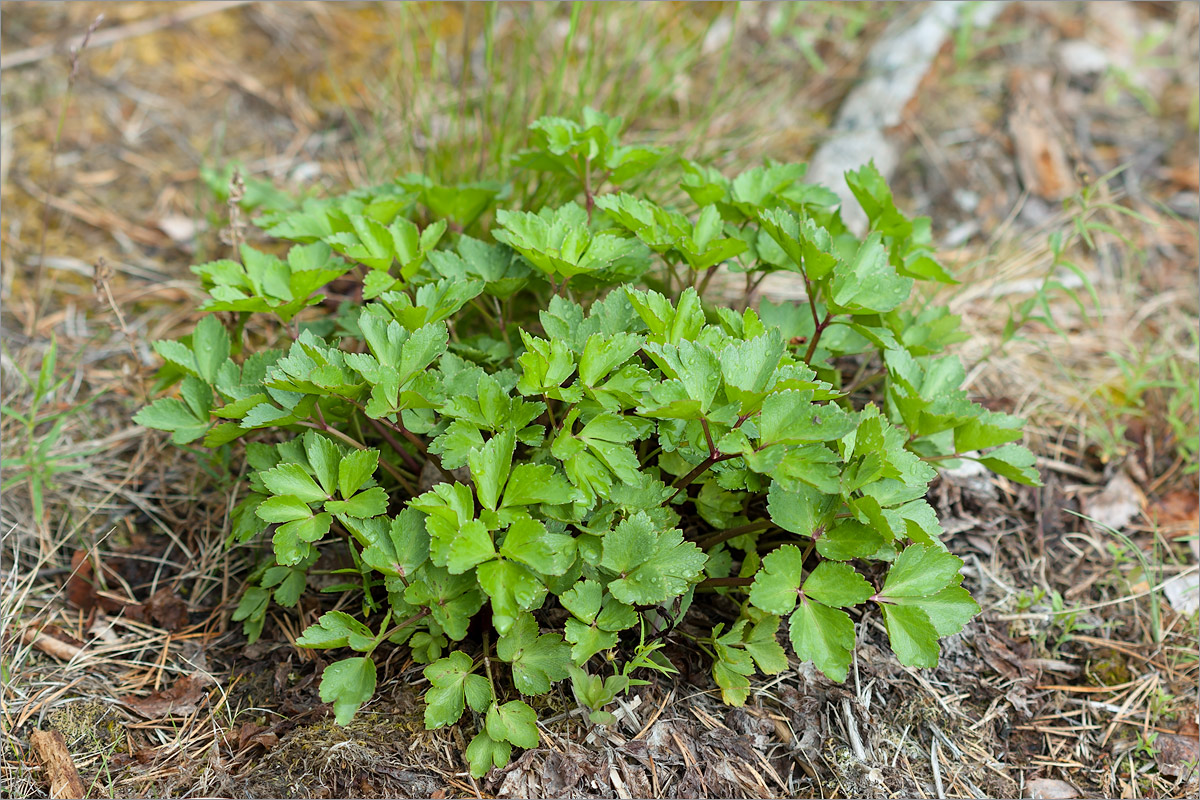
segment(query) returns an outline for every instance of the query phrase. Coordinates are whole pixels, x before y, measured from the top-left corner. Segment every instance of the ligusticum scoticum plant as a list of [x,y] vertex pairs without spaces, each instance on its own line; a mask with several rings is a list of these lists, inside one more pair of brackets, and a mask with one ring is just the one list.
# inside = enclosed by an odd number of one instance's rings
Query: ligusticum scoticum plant
[[[515,181],[442,187],[416,175],[331,198],[292,200],[274,193],[255,221],[265,233],[231,257],[194,267],[209,297],[192,335],[154,345],[164,360],[159,386],[176,389],[137,413],[137,421],[248,464],[248,491],[231,511],[231,545],[265,545],[234,615],[252,640],[260,634],[271,603],[294,608],[309,585],[344,597],[296,640],[297,646],[353,652],[325,668],[319,692],[343,725],[374,695],[380,647],[403,645],[425,666],[427,727],[468,724],[474,736],[465,754],[475,776],[540,741],[533,699],[565,680],[594,723],[612,721],[604,706],[655,671],[674,672],[665,644],[684,640],[711,655],[713,678],[729,704],[745,702],[753,675],[787,669],[781,631],[795,656],[841,682],[851,664],[856,617],[880,612],[897,659],[916,668],[936,665],[940,638],[955,633],[977,612],[926,493],[938,465],[970,459],[1017,483],[1039,481],[1017,417],[987,411],[961,391],[965,371],[946,346],[961,339],[957,318],[941,307],[906,308],[916,281],[953,282],[931,252],[929,219],[906,218],[873,165],[844,176],[871,223],[864,239],[846,230],[833,192],[804,182],[805,166],[770,162],[731,178],[661,150],[620,144],[620,120],[588,110],[581,122],[545,117],[531,127],[532,148],[514,158]],[[717,272],[743,273],[748,294],[768,272],[791,273],[806,300],[748,308],[710,296]],[[701,631],[687,617],[695,603],[725,622]],[[667,186],[662,204],[638,189]]]

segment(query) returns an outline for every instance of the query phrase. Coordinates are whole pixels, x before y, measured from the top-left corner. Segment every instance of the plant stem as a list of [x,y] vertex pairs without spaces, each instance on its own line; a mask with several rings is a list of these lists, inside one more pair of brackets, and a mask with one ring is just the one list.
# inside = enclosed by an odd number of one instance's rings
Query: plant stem
[[678,480],[673,484],[675,491],[667,501],[669,503],[682,491],[698,477],[707,470],[714,464],[732,457],[727,455],[717,454],[711,455],[699,464],[690,472]]
[[381,637],[381,641],[386,640],[401,630],[429,615],[430,611],[426,608],[407,619],[395,625],[391,628]]
[[411,454],[398,442],[391,436],[387,429],[377,420],[367,417],[368,421],[376,431],[385,441],[405,462],[409,468],[415,475],[419,476],[421,471],[421,466]]
[[763,519],[712,534],[695,542],[702,550],[706,550],[728,540],[741,535],[771,528],[776,524],[770,519]]
[[491,687],[493,699],[497,698],[496,687],[493,675],[489,653],[490,649],[490,638],[489,633],[485,627],[483,634],[483,659],[488,680]]
[[703,297],[720,264],[715,264],[709,268],[700,282],[697,291],[700,296]]
[[710,456],[716,456],[718,452],[713,440],[707,418],[702,417],[700,421],[706,440]]
[[[806,364],[810,364],[820,338],[823,331],[828,325],[832,316],[828,311],[825,316],[816,326],[803,359]],[[815,305],[813,311],[815,320]]]
[[725,587],[742,587],[752,585],[754,577],[728,577],[726,578],[712,578],[706,579],[697,584],[697,589]]

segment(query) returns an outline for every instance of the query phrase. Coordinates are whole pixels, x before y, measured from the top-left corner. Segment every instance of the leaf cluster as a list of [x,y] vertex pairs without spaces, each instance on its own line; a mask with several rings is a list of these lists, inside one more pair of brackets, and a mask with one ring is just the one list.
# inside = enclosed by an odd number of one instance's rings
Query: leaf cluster
[[[1037,483],[1031,454],[1019,445],[1021,419],[985,410],[962,392],[963,366],[944,350],[959,338],[956,318],[938,306],[907,307],[917,281],[952,281],[931,253],[928,221],[905,217],[873,165],[846,175],[872,226],[861,240],[846,229],[831,191],[803,182],[804,166],[768,163],[732,178],[653,149],[621,145],[619,121],[590,110],[581,122],[548,118],[533,125],[533,146],[516,161],[563,201],[517,209],[498,207],[508,191],[491,184],[444,188],[414,176],[324,201],[311,198],[257,218],[281,254],[244,247],[236,258],[197,266],[210,298],[192,335],[154,345],[164,361],[160,384],[175,389],[137,413],[138,422],[245,458],[248,490],[231,512],[230,544],[265,548],[234,615],[251,639],[260,635],[271,603],[295,607],[326,553],[340,552],[344,582],[325,588],[350,597],[303,632],[298,646],[355,651],[325,669],[320,692],[343,724],[375,693],[378,648],[403,646],[425,667],[427,727],[469,723],[477,730],[465,754],[476,776],[539,741],[535,699],[566,680],[594,723],[612,721],[603,707],[656,671],[674,671],[661,649],[667,637],[688,637],[712,656],[713,677],[728,704],[745,702],[752,674],[783,672],[791,654],[844,681],[862,614],[880,613],[898,660],[912,666],[935,666],[941,638],[957,632],[977,612],[926,493],[939,464],[973,458],[1010,481]],[[708,296],[710,280],[721,266],[749,277],[788,271],[806,289],[806,301],[737,310]],[[631,188],[670,169],[689,205],[670,208]],[[711,631],[697,631],[686,612],[723,594],[738,612]],[[276,320],[281,347],[260,349],[245,328],[252,314]],[[332,314],[319,294],[336,280],[356,286]]]

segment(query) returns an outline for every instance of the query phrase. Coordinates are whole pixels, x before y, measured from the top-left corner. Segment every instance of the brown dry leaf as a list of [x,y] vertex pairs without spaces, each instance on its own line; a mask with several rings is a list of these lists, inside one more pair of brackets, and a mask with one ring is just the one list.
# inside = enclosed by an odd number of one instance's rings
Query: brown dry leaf
[[158,719],[171,716],[182,716],[194,713],[207,693],[205,687],[210,682],[205,676],[187,675],[178,679],[170,688],[155,692],[145,697],[138,697],[130,695],[121,698],[120,702],[147,719]]
[[127,615],[134,619],[150,622],[167,631],[177,631],[188,625],[188,610],[185,601],[172,589],[165,587],[160,589],[143,604],[128,607]]
[[1194,161],[1189,165],[1168,169],[1168,177],[1181,188],[1185,190],[1195,191],[1200,188],[1200,162]]
[[1188,779],[1195,773],[1200,757],[1200,740],[1193,736],[1184,736],[1176,734],[1161,733],[1155,738],[1154,746],[1158,751],[1156,757],[1158,768],[1165,776]]
[[1081,797],[1079,791],[1071,784],[1060,780],[1040,778],[1031,780],[1026,782],[1025,797],[1030,798],[1039,798],[1043,800],[1068,800]]
[[1059,201],[1072,194],[1077,188],[1076,181],[1068,160],[1059,125],[1054,121],[1051,110],[1056,106],[1051,89],[1051,73],[1045,71],[1029,72],[1018,69],[1013,71],[1010,81],[1014,104],[1008,119],[1019,173],[1023,186],[1033,194],[1050,201]]
[[1122,530],[1141,510],[1145,502],[1145,496],[1124,471],[1119,471],[1100,493],[1081,499],[1081,506],[1084,514],[1102,525],[1115,530]]
[[1194,490],[1177,490],[1169,493],[1148,509],[1148,516],[1156,525],[1163,529],[1163,533],[1169,538],[1178,538],[1189,535],[1194,535],[1200,527],[1200,495]]
[[247,722],[242,725],[238,733],[238,751],[244,750],[255,745],[261,745],[267,752],[278,743],[279,738],[277,734],[269,728],[252,722]]

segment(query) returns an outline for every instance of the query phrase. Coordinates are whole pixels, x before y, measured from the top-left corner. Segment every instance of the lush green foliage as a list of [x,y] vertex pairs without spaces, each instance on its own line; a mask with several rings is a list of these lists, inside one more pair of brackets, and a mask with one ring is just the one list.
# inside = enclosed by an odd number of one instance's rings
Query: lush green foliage
[[[417,178],[267,212],[257,220],[272,242],[195,268],[211,295],[191,337],[157,343],[164,387],[178,381],[178,392],[141,410],[137,420],[188,442],[245,452],[250,490],[231,512],[231,542],[272,544],[233,616],[258,637],[270,603],[294,607],[311,582],[344,598],[298,639],[299,646],[355,651],[325,669],[320,692],[343,724],[373,695],[377,652],[383,644],[406,645],[425,667],[429,727],[457,724],[469,706],[477,732],[466,753],[475,775],[538,743],[537,713],[527,701],[565,680],[596,723],[612,720],[603,707],[654,670],[674,670],[661,651],[670,633],[688,637],[712,656],[713,676],[728,703],[744,703],[753,673],[785,670],[781,625],[795,654],[838,681],[846,678],[855,641],[855,618],[878,606],[897,657],[908,666],[935,666],[941,637],[955,633],[977,612],[925,494],[938,464],[970,458],[1017,482],[1038,481],[1016,417],[986,411],[960,391],[964,368],[943,349],[958,338],[957,319],[939,307],[905,310],[915,282],[952,280],[931,254],[928,219],[907,219],[872,165],[845,176],[872,223],[863,240],[846,231],[832,192],[803,182],[804,166],[769,163],[731,178],[655,149],[621,145],[618,121],[590,111],[581,123],[548,117],[533,125],[533,148],[516,158],[548,195],[575,198],[551,207],[505,209],[503,186],[442,187]],[[794,273],[808,300],[736,310],[705,298],[720,265],[753,283],[770,271]],[[637,193],[639,181],[677,169],[678,208]],[[683,620],[691,604],[719,597],[709,611],[727,618],[707,635]],[[262,347],[263,330],[280,333],[283,350]],[[251,315],[276,318],[278,325],[246,324]]]

